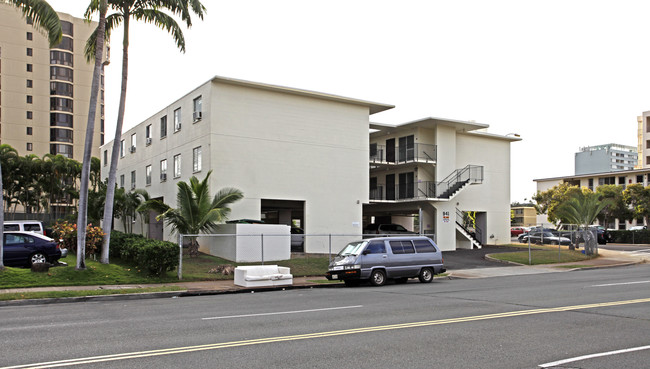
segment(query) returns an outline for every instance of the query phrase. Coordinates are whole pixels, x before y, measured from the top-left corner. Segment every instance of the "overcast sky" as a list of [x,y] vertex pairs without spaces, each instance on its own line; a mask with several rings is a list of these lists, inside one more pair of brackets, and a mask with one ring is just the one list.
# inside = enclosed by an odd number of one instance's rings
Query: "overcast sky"
[[[430,116],[487,123],[492,134],[519,133],[523,140],[512,144],[511,201],[529,199],[536,189],[533,179],[574,174],[574,153],[584,146],[612,143],[636,146],[636,116],[650,109],[650,48],[646,47],[650,34],[647,24],[650,1],[498,1],[397,1],[334,0],[322,1],[202,0],[208,11],[203,21],[195,18],[193,27],[185,32],[187,53],[180,53],[167,33],[150,25],[132,24],[129,53],[129,80],[124,130],[133,127],[215,75],[299,88],[395,105],[393,110],[371,116],[373,122],[398,124]],[[111,42],[111,64],[106,70],[107,142],[113,137],[119,99],[122,32],[114,32]],[[86,1],[48,0],[55,9],[82,18]],[[490,154],[476,151],[476,156]]]

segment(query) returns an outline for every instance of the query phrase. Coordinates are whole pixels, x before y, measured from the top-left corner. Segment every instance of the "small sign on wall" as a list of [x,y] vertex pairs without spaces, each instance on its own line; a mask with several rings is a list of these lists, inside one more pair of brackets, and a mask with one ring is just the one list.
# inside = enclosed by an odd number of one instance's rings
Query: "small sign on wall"
[[443,223],[449,223],[450,219],[450,212],[448,211],[443,211],[442,216]]

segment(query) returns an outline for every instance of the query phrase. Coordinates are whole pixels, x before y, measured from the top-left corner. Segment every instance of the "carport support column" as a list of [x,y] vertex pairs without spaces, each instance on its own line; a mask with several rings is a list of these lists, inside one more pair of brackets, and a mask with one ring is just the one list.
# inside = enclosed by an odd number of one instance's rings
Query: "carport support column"
[[436,228],[436,243],[442,251],[451,251],[456,249],[456,221],[455,202],[440,202],[435,205],[437,215],[435,220]]

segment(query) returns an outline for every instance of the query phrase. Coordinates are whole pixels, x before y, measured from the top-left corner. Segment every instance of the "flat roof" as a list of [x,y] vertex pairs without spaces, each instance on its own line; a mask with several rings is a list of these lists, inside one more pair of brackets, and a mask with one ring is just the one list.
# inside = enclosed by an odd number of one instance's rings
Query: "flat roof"
[[256,82],[219,76],[215,76],[209,81],[214,82],[249,87],[265,90],[276,91],[296,95],[316,98],[326,100],[364,106],[368,106],[370,114],[373,114],[381,112],[394,108],[394,105],[373,102],[336,95],[301,89],[293,88],[284,86],[274,85]]
[[600,172],[584,174],[567,176],[554,177],[534,179],[532,180],[536,182],[541,181],[557,180],[576,179],[580,179],[594,177],[602,177],[609,176],[643,174],[650,173],[650,168],[641,168],[643,169],[624,170],[605,172]]

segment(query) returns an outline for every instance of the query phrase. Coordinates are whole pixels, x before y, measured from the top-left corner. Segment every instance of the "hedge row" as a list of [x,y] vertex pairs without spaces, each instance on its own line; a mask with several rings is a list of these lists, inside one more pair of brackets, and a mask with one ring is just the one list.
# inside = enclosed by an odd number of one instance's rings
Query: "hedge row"
[[179,254],[178,245],[167,241],[152,240],[136,234],[128,234],[117,231],[111,233],[110,247],[109,252],[111,257],[118,257],[123,260],[133,262],[150,273],[157,275],[163,275],[168,271],[174,270],[178,265]]
[[629,231],[627,230],[617,230],[615,231],[609,231],[612,236],[612,243],[623,243],[650,244],[650,230]]

